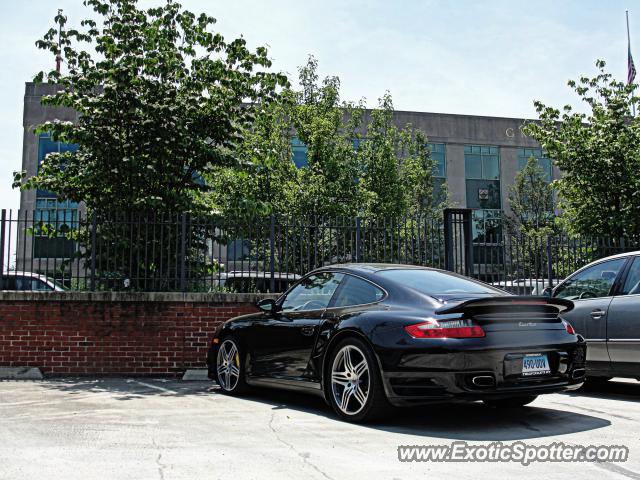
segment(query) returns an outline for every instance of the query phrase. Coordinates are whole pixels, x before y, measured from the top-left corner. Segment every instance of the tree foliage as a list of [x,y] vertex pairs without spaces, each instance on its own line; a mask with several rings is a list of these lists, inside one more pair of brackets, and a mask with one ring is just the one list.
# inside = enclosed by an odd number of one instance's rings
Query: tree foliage
[[254,111],[246,102],[267,103],[276,97],[278,87],[286,84],[285,76],[267,71],[271,64],[264,46],[250,52],[243,38],[227,41],[213,29],[216,19],[204,14],[195,15],[173,2],[145,10],[139,8],[136,0],[84,0],[100,20],[84,19],[77,28],[66,27],[67,18],[59,14],[55,21],[63,26],[60,43],[54,27],[37,43],[38,47],[61,56],[66,72],[41,72],[34,81],[56,83],[60,91],[43,99],[44,105],[73,108],[80,115],[77,123],[55,121],[39,126],[39,131],[50,131],[54,140],[78,144],[79,151],[48,155],[36,176],[26,179],[23,172],[16,175],[16,183],[25,188],[39,188],[55,192],[62,198],[85,203],[88,208],[107,211],[130,210],[155,210],[189,212],[203,210],[199,193],[206,188],[200,177],[220,165],[234,165],[237,161],[235,154],[244,139],[244,132],[253,121]]
[[[379,107],[367,112],[363,100],[357,103],[341,100],[339,78],[332,76],[319,80],[317,59],[309,57],[308,62],[299,69],[299,89],[287,88],[278,101],[258,109],[253,127],[238,150],[238,158],[243,160],[238,168],[219,167],[206,181],[215,186],[208,197],[214,209],[239,216],[274,213],[291,216],[360,216],[364,218],[396,218],[408,215],[435,215],[440,207],[440,199],[434,199],[433,165],[425,134],[408,126],[401,128],[395,124],[392,98],[387,92],[380,100]],[[292,162],[291,139],[293,135],[307,147],[307,166],[297,169]]]
[[535,158],[530,157],[522,170],[517,173],[514,184],[509,190],[508,199],[512,214],[507,220],[511,230],[522,233],[534,233],[547,234],[551,232],[554,222],[553,199],[553,189],[547,181],[545,174]]
[[597,61],[598,74],[592,78],[584,76],[577,81],[570,81],[569,85],[587,106],[590,111],[585,114],[576,112],[568,105],[561,111],[537,101],[535,104],[540,120],[529,124],[523,130],[538,141],[563,172],[562,178],[554,182],[560,201],[562,225],[572,233],[590,235],[635,236],[640,235],[640,118],[629,115],[633,105],[638,105],[640,98],[634,95],[637,85],[628,85],[615,79],[605,70],[605,62]]

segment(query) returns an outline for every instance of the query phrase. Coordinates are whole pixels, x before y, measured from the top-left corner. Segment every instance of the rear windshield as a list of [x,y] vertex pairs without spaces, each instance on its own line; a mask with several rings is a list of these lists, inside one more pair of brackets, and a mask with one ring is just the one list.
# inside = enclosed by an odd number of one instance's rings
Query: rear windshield
[[463,293],[476,294],[494,294],[501,291],[474,281],[443,272],[432,270],[410,269],[391,269],[377,272],[377,274],[402,284],[423,293],[430,295],[443,295]]

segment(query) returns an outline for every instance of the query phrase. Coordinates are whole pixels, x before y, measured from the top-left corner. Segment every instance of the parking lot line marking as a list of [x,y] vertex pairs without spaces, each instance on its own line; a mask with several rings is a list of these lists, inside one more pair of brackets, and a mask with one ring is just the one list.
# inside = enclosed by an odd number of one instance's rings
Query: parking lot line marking
[[134,382],[140,385],[153,389],[167,393],[175,394],[179,393],[178,392],[159,386],[136,380],[131,380],[131,382]]

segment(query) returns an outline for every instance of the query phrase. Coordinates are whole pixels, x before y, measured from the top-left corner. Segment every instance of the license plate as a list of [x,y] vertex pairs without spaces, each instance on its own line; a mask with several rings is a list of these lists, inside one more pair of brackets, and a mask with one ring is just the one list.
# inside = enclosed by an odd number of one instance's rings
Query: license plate
[[547,356],[546,354],[528,354],[523,357],[522,370],[522,376],[533,376],[549,374],[551,373]]

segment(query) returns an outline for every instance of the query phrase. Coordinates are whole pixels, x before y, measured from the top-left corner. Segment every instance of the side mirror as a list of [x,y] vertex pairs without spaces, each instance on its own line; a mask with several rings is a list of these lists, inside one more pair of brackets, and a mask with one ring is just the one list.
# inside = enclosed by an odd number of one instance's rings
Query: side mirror
[[257,307],[263,312],[269,314],[274,314],[278,311],[278,307],[274,299],[268,298],[266,299],[261,300],[257,303]]
[[553,288],[548,286],[549,287],[545,287],[542,293],[542,296],[550,298],[552,296]]

